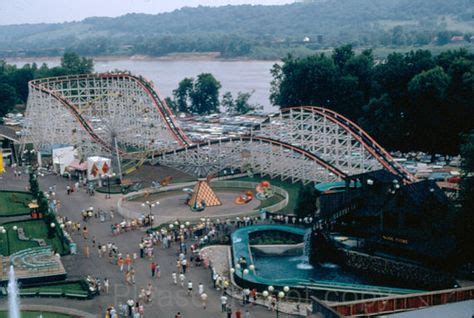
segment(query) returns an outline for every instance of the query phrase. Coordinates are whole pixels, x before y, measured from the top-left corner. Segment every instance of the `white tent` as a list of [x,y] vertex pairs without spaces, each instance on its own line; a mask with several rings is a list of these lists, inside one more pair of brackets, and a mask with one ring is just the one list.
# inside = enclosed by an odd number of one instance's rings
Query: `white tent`
[[77,154],[77,150],[73,149],[75,148],[71,146],[67,147],[65,147],[53,149],[52,151],[52,155],[53,163],[55,171],[59,171],[61,175],[64,173],[66,167],[74,161],[75,157]]
[[101,176],[107,175],[112,173],[111,160],[111,159],[103,157],[95,156],[91,157],[87,157],[87,179],[90,180],[99,180]]

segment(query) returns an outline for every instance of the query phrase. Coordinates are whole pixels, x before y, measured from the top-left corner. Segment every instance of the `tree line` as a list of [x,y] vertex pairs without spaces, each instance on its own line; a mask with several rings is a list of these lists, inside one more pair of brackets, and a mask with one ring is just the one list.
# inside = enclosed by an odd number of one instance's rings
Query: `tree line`
[[331,54],[318,54],[302,58],[286,57],[281,65],[275,64],[272,70],[273,79],[271,91],[271,102],[281,107],[308,105],[320,106],[332,109],[359,123],[366,131],[388,149],[406,151],[425,151],[430,153],[455,154],[459,153],[462,135],[474,128],[474,54],[463,49],[446,51],[436,56],[426,50],[412,51],[406,54],[396,53],[389,54],[385,61],[375,60],[371,50],[365,50],[359,54],[355,53],[350,44],[336,48]]
[[[347,42],[359,47],[388,46],[392,47],[433,44],[442,45],[450,43],[452,36],[461,36],[461,43],[468,44],[473,34],[470,0],[344,0],[328,0],[275,6],[251,5],[186,8],[156,15],[144,14],[129,14],[115,18],[99,17],[87,18],[82,21],[53,24],[43,24],[0,26],[0,54],[24,56],[56,56],[66,48],[85,55],[125,55],[142,54],[157,56],[179,52],[220,52],[223,57],[246,56],[264,58],[274,58],[274,52],[302,51],[331,48]],[[86,34],[77,30],[87,30]]]
[[77,54],[73,52],[66,52],[61,59],[60,66],[50,68],[45,63],[38,67],[37,63],[27,64],[20,68],[15,65],[8,64],[4,61],[0,59],[0,119],[6,114],[14,110],[16,104],[25,104],[28,96],[28,82],[34,79],[39,78],[51,77],[75,74],[82,74],[91,73],[94,67],[92,59],[81,57]]

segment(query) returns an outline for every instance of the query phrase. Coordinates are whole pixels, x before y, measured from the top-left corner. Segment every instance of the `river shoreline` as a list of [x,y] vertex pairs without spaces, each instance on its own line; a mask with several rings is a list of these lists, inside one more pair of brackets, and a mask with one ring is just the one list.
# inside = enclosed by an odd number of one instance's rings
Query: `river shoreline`
[[[104,56],[94,57],[94,70],[99,73],[117,70],[128,70],[134,74],[142,76],[155,83],[155,87],[163,98],[173,96],[173,92],[178,86],[179,82],[185,78],[194,78],[203,73],[211,73],[223,85],[219,93],[231,92],[235,98],[239,92],[252,93],[249,103],[263,105],[265,111],[270,112],[275,110],[269,99],[272,79],[271,70],[275,62],[269,61],[241,60],[228,60],[213,58],[209,55],[175,55],[159,58],[143,56],[126,57],[114,56]],[[7,63],[14,64],[18,67],[35,62],[39,67],[43,62],[52,67],[60,65],[60,57],[40,57],[36,58],[19,58],[7,60]]]
[[[281,60],[269,59],[258,59],[241,57],[237,58],[229,58],[221,57],[219,52],[210,52],[206,53],[175,53],[162,56],[138,55],[109,55],[87,56],[95,61],[117,61],[121,60],[138,61],[208,61],[231,62],[272,62],[277,63]],[[32,63],[39,60],[60,60],[62,56],[38,56],[34,57],[5,57],[6,62],[13,63],[20,61],[27,61]]]

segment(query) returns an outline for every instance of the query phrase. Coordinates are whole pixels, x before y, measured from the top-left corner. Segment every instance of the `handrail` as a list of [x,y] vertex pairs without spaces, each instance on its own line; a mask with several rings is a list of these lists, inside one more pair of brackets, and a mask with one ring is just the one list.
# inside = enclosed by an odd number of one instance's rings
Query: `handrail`
[[342,315],[354,317],[363,316],[363,317],[410,310],[426,307],[474,299],[474,286],[459,288],[401,295],[390,296],[373,299],[358,300],[332,304],[328,304],[333,310]]

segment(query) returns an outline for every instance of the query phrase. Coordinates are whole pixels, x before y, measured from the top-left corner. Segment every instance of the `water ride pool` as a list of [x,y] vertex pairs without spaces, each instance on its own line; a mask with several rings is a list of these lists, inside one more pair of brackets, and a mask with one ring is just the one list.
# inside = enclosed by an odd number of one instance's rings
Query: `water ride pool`
[[[278,231],[300,235],[303,237],[307,236],[309,230],[304,228],[286,225],[257,225],[241,228],[235,231],[232,235],[232,256],[234,265],[236,268],[234,275],[237,280],[246,282],[248,284],[258,286],[271,285],[277,287],[287,286],[301,288],[311,288],[329,290],[342,290],[378,293],[381,294],[404,294],[417,292],[413,290],[387,287],[385,286],[371,285],[367,279],[361,276],[346,270],[334,264],[326,263],[308,266],[308,257],[302,252],[298,255],[263,255],[252,252],[252,248],[249,242],[249,236],[257,232],[266,231]],[[248,271],[244,272],[244,268],[239,268],[238,262],[241,257],[246,258]],[[255,268],[252,271],[252,264]]]

